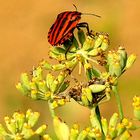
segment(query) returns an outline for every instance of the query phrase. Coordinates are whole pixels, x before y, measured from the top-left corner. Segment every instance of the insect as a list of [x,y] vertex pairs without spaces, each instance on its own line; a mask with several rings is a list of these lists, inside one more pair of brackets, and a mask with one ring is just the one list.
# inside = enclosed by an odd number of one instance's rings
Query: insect
[[52,46],[56,46],[64,44],[67,40],[72,40],[72,39],[74,36],[73,32],[75,28],[80,29],[81,27],[85,27],[87,30],[88,35],[90,33],[88,23],[86,22],[80,22],[81,16],[82,15],[93,15],[97,17],[101,17],[99,16],[94,14],[84,13],[78,12],[76,7],[74,4],[74,6],[76,9],[76,11],[66,11],[59,14],[58,15],[54,23],[51,27],[48,33],[48,41]]

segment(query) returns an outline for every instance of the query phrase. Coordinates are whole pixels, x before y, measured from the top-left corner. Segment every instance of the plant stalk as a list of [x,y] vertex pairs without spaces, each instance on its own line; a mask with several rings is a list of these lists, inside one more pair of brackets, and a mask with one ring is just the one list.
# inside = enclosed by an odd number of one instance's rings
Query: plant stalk
[[54,118],[56,116],[55,113],[54,109],[52,108],[52,104],[50,100],[48,102],[49,108],[52,118]]
[[[101,116],[99,107],[98,104],[95,108],[95,113],[100,124],[101,129],[103,136],[103,140],[105,139],[105,135],[104,134],[102,125],[101,120]],[[87,76],[90,81],[92,78],[92,74],[91,73],[92,69],[88,70],[87,71]],[[92,114],[93,109],[92,107],[91,112]]]
[[121,122],[124,117],[122,106],[120,96],[119,95],[117,86],[112,86],[112,89],[114,93],[116,100],[118,108],[120,118]]

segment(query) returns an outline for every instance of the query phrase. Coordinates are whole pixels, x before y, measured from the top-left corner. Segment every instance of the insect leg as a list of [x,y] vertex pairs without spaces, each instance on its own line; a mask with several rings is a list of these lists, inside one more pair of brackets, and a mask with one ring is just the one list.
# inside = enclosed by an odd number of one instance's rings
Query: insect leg
[[89,26],[87,22],[80,22],[82,23],[78,23],[76,27],[77,27],[77,28],[79,31],[81,27],[83,27],[87,29],[87,32],[90,36]]
[[70,39],[66,40],[63,44],[66,50],[65,54],[65,58],[67,61],[67,53],[69,52],[72,45],[73,40],[74,36],[73,35]]

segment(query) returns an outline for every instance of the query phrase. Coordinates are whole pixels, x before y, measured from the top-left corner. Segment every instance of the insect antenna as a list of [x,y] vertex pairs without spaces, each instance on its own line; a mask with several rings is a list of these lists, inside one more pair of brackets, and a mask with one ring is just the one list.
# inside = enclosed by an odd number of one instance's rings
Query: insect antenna
[[97,16],[95,17],[101,18],[101,16],[91,13],[81,13],[84,15],[90,15]]
[[74,7],[77,12],[77,8],[75,4],[73,4]]

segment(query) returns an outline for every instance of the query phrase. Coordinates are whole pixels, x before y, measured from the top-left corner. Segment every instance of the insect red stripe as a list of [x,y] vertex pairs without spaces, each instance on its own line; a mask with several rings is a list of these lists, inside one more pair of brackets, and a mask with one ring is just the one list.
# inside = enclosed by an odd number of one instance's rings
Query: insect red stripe
[[[74,22],[67,22],[69,23],[64,25],[66,25],[64,32],[63,30],[63,36],[67,31],[68,29],[74,29],[75,28],[74,24],[76,23]],[[72,14],[71,12],[71,17],[77,14],[73,12]],[[72,27],[73,27],[74,28],[72,28]]]
[[65,29],[67,30],[68,29],[67,26],[69,22],[68,18],[71,13],[66,13],[68,14],[63,17],[63,21],[59,29],[59,26],[58,29],[56,32],[58,33],[59,31],[59,35],[55,38],[55,42],[57,39],[60,39],[58,38],[64,36],[65,32],[64,33]]
[[[56,30],[58,28],[58,24],[53,24],[53,25],[50,29],[48,36],[49,39],[52,43],[53,38],[53,34]],[[61,23],[60,22],[62,19],[63,14],[59,14],[57,18],[57,23]]]
[[[70,37],[72,36],[72,33],[67,35],[68,31],[69,33],[71,29],[72,32],[73,27],[74,27],[75,29],[75,26],[73,26],[73,24],[72,20],[71,22],[73,16],[78,14],[74,12],[66,12],[66,14],[64,14],[62,18],[63,18],[62,24],[60,27],[59,25],[56,31],[55,30],[56,35],[55,33],[56,36],[54,38],[56,39],[52,41],[56,43],[59,42],[61,45],[64,41],[63,39],[65,36]],[[75,23],[77,24],[78,23],[74,22]],[[72,28],[70,28],[71,26]],[[58,33],[60,34],[57,34]]]
[[[54,36],[52,37],[52,42],[54,43],[57,40],[57,36],[59,32],[59,35],[60,35],[61,28],[63,28],[63,26],[67,20],[67,15],[69,14],[67,11],[66,13],[62,14],[62,17],[60,19],[61,19],[59,23],[57,22],[57,27],[56,27],[56,30],[54,30],[54,32],[52,32],[52,36]],[[60,28],[60,27],[62,27]]]
[[[60,35],[63,36],[72,24],[72,21],[71,23],[68,19],[67,21],[64,25],[64,26],[61,31]],[[72,17],[75,13],[73,11],[72,13],[69,13],[69,15],[66,16],[70,16]],[[70,18],[71,17],[69,17],[69,18]]]

